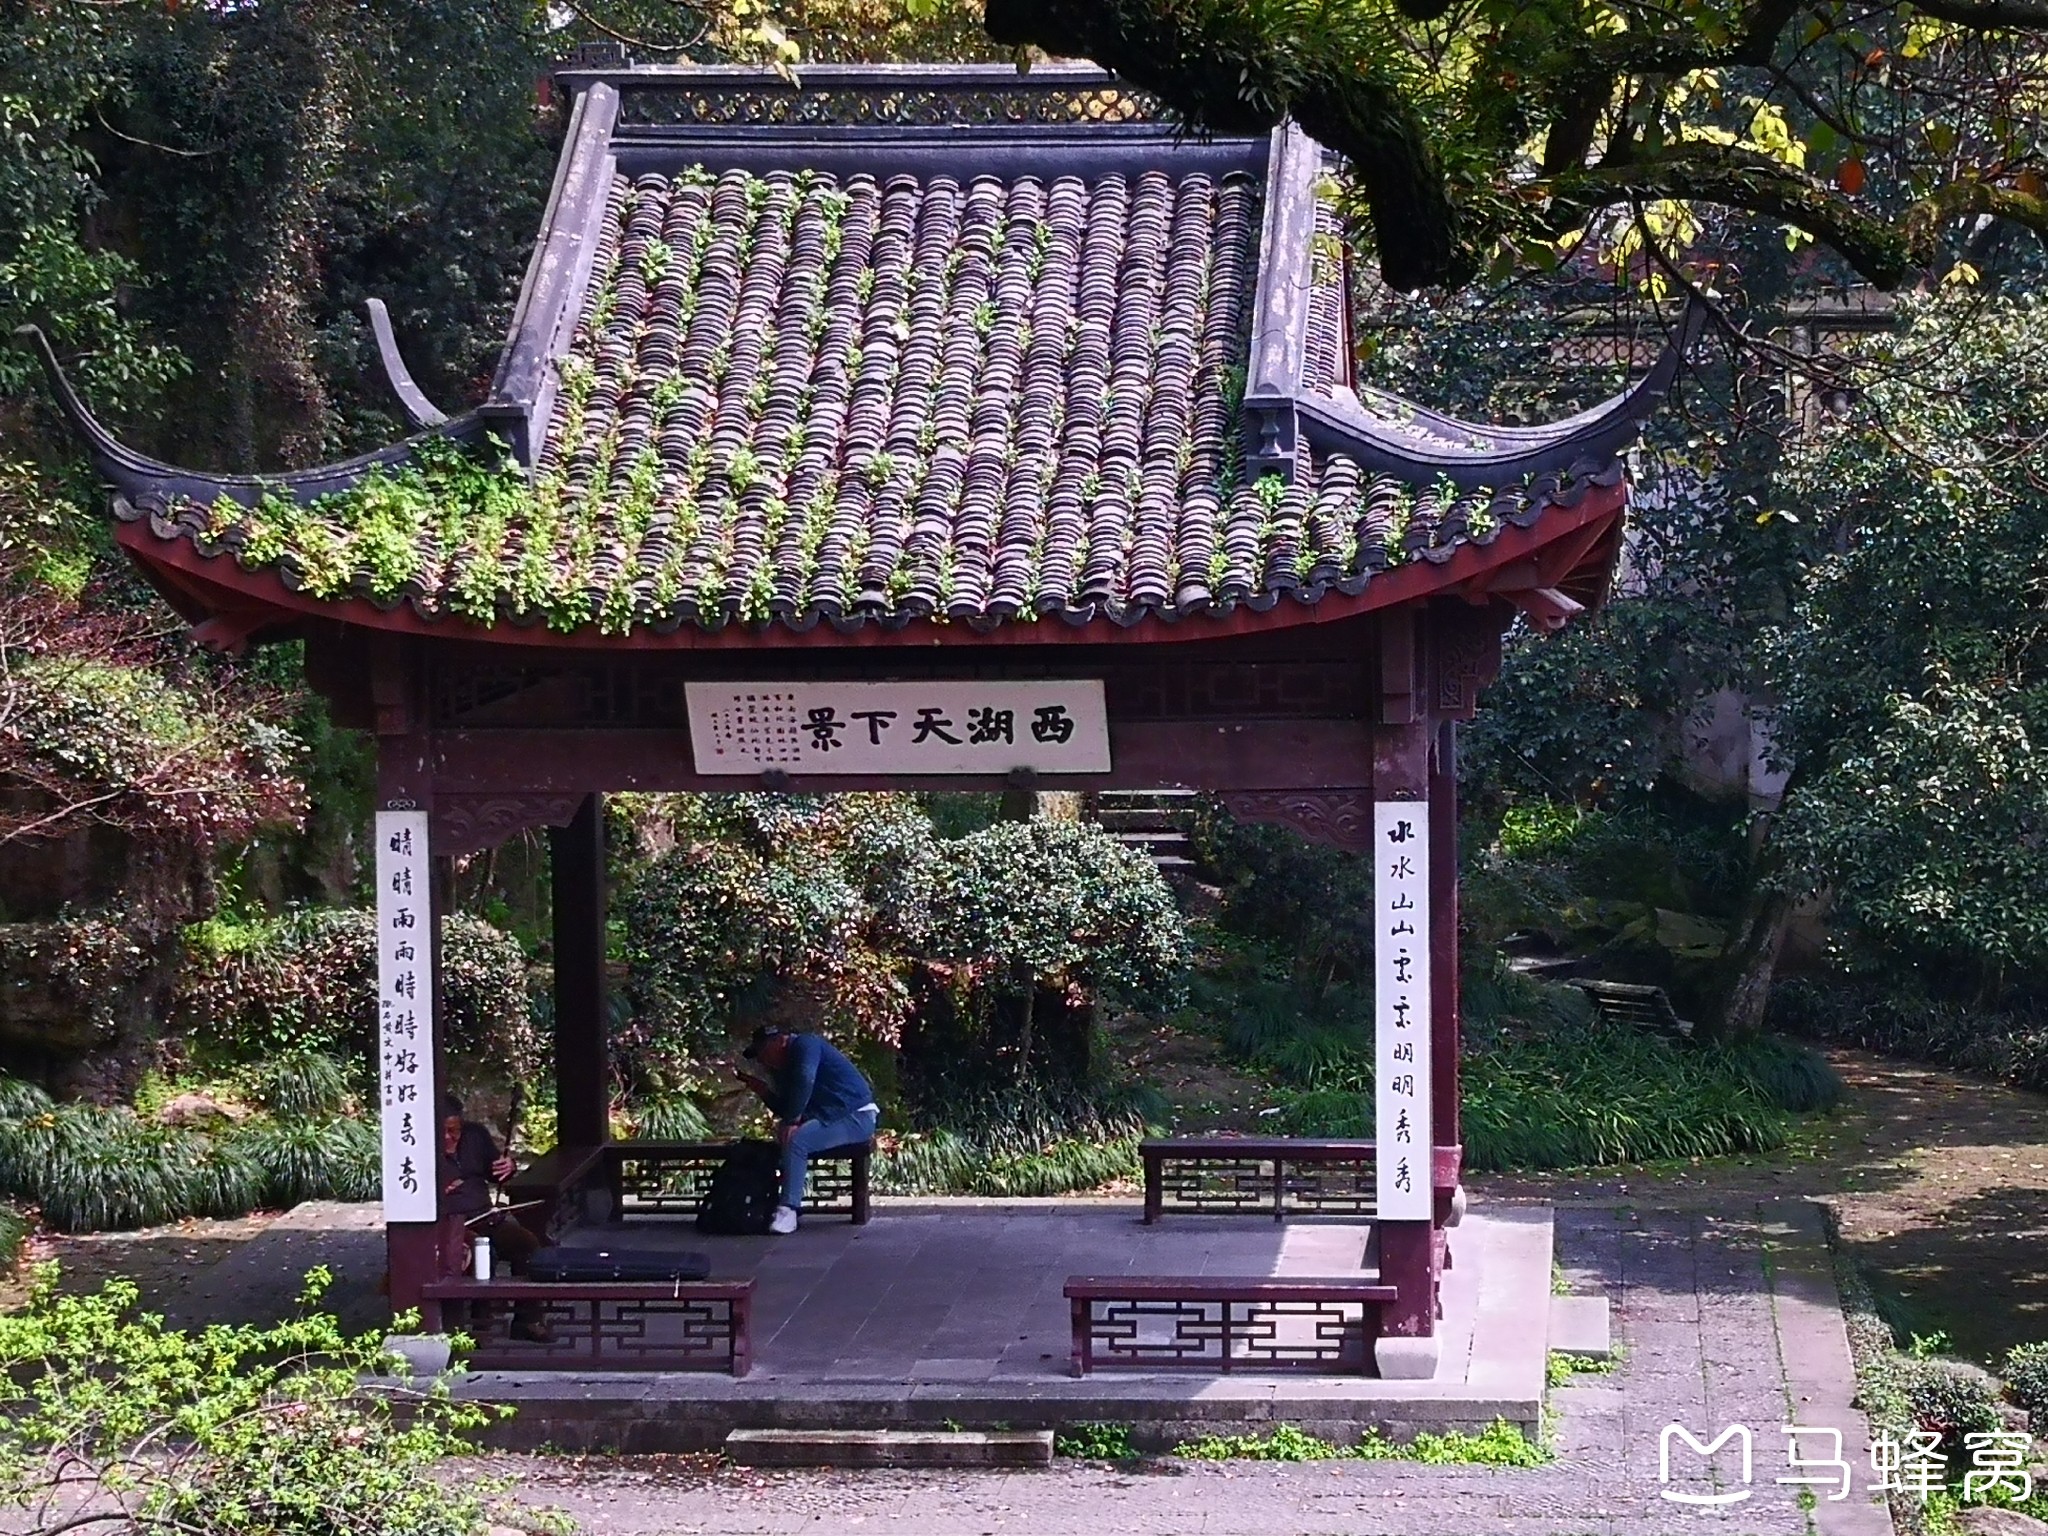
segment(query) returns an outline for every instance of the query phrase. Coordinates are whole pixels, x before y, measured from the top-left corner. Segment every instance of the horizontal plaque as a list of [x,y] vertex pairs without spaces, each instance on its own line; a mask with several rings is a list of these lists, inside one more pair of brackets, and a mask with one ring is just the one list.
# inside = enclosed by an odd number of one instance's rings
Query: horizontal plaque
[[1103,687],[1099,680],[1033,682],[687,683],[685,690],[695,769],[699,774],[744,776],[775,769],[795,775],[1003,775],[1020,768],[1039,774],[1101,774],[1111,767]]

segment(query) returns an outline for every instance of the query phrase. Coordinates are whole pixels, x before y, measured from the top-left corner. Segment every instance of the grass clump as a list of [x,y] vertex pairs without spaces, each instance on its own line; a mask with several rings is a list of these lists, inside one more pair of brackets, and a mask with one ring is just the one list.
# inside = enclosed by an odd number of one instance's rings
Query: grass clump
[[225,1143],[248,1157],[257,1172],[258,1196],[251,1205],[283,1209],[310,1200],[362,1201],[376,1197],[381,1181],[381,1147],[377,1130],[364,1122],[338,1116],[316,1119],[253,1120],[236,1129]]
[[299,1050],[257,1061],[242,1072],[242,1085],[248,1098],[275,1115],[291,1118],[329,1117],[342,1113],[351,1097],[348,1069],[332,1055],[319,1051]]
[[2009,1395],[2015,1403],[2027,1410],[2035,1433],[2048,1432],[2048,1342],[2035,1342],[2014,1347],[2005,1356],[2001,1371]]
[[1084,1422],[1065,1427],[1054,1434],[1055,1455],[1077,1459],[1107,1461],[1127,1461],[1137,1458],[1131,1427],[1120,1423]]
[[45,1223],[60,1231],[118,1230],[160,1224],[192,1215],[236,1215],[255,1205],[260,1176],[253,1160],[231,1143],[219,1142],[199,1132],[149,1125],[126,1109],[65,1103],[0,1121],[0,1194],[38,1206]]
[[1559,1352],[1553,1352],[1548,1355],[1546,1363],[1546,1385],[1553,1388],[1565,1385],[1575,1376],[1612,1374],[1618,1367],[1620,1361],[1613,1357],[1602,1359]]
[[1371,1430],[1354,1446],[1342,1446],[1307,1433],[1292,1425],[1280,1424],[1268,1435],[1206,1435],[1177,1446],[1174,1454],[1195,1460],[1254,1460],[1284,1462],[1308,1462],[1333,1460],[1408,1461],[1434,1465],[1479,1465],[1531,1467],[1548,1463],[1552,1453],[1503,1419],[1497,1419],[1479,1432],[1418,1433],[1410,1442],[1398,1442]]

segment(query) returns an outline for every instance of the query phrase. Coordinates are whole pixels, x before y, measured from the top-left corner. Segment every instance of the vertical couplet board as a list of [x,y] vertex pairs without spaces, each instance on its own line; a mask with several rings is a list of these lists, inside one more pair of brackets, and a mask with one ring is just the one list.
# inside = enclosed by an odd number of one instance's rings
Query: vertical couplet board
[[1430,1221],[1433,1212],[1431,1090],[1430,842],[1427,801],[1376,801],[1372,853],[1374,862],[1375,1056],[1375,1131],[1378,1216],[1383,1220]]
[[436,1106],[429,1101],[434,1055],[433,943],[427,813],[415,810],[381,810],[376,813],[377,959],[383,1206],[386,1223],[435,1221],[437,1212],[435,1169],[438,1144]]

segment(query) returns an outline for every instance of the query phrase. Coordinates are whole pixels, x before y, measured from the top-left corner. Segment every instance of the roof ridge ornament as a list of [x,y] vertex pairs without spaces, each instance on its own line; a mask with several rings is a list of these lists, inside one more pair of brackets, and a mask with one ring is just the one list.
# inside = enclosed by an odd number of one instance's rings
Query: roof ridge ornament
[[415,427],[427,429],[442,426],[448,419],[447,414],[432,404],[416,383],[399,350],[386,305],[380,298],[370,297],[365,302],[379,356],[386,378],[406,415]]

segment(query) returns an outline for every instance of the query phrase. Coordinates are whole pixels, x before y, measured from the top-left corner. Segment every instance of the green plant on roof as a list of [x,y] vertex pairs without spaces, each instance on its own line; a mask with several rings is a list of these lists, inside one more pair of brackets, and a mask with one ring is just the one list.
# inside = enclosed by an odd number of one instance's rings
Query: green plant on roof
[[1043,220],[1035,221],[1031,235],[1032,247],[1027,264],[1027,275],[1035,285],[1042,275],[1050,245],[1052,233],[1050,225]]
[[973,323],[977,333],[984,337],[990,335],[994,327],[998,311],[995,303],[990,300],[978,304],[973,313]]
[[1256,481],[1253,488],[1261,506],[1270,520],[1280,510],[1287,492],[1287,483],[1277,472],[1267,472]]
[[864,306],[869,303],[872,297],[876,281],[876,269],[870,265],[861,269],[856,278],[855,285],[855,296],[858,302]]
[[665,241],[656,238],[642,255],[640,266],[641,277],[650,287],[658,283],[674,263],[675,253]]
[[1083,478],[1080,485],[1080,494],[1084,504],[1092,505],[1101,491],[1101,478],[1099,472],[1091,470]]
[[664,377],[654,390],[652,400],[658,415],[668,412],[681,403],[686,396],[687,384],[681,372],[671,372]]
[[1034,332],[1031,322],[1027,319],[1020,319],[1015,328],[1016,343],[1019,354],[1028,354],[1033,340]]
[[1412,506],[1405,501],[1390,514],[1383,540],[1387,564],[1392,566],[1404,563],[1410,558],[1403,541],[1412,517]]
[[871,487],[879,489],[888,483],[895,473],[898,467],[897,461],[891,453],[883,451],[876,453],[871,457],[866,469],[866,477]]
[[1220,545],[1213,552],[1208,562],[1207,571],[1208,581],[1212,590],[1220,588],[1229,574],[1229,563],[1227,555]]
[[754,448],[748,444],[743,444],[734,453],[727,469],[727,477],[736,492],[746,492],[763,477],[762,464]]
[[620,577],[605,594],[597,609],[596,621],[601,633],[617,635],[629,632],[635,617],[636,599],[633,581],[623,572]]
[[715,176],[701,163],[694,163],[685,168],[677,180],[685,186],[700,187],[708,187],[714,184]]
[[715,351],[708,370],[710,382],[715,388],[723,384],[731,370],[733,346],[733,337],[729,332],[719,343]]

